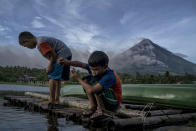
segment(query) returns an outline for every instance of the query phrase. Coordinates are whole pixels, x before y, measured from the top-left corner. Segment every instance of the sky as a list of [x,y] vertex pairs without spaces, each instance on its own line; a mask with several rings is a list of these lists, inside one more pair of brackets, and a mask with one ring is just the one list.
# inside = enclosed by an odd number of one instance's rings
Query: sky
[[[18,34],[22,31],[30,31],[36,36],[51,36],[59,39],[66,43],[70,47],[78,50],[91,52],[95,50],[102,50],[107,52],[120,53],[130,48],[143,38],[148,38],[148,39],[172,52],[184,55],[186,59],[194,63],[196,63],[196,4],[196,0],[0,0],[0,55],[10,52],[14,54],[21,53],[17,56],[31,55],[37,53],[37,51],[24,48],[19,46],[18,41]],[[4,54],[5,58],[8,55]]]

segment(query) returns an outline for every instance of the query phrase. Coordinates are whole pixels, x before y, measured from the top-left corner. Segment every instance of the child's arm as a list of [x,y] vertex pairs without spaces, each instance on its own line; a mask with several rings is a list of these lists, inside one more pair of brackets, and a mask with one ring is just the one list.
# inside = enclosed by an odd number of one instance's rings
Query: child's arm
[[69,66],[80,67],[86,69],[86,64],[82,62],[78,61],[71,61],[66,59],[60,58],[59,57],[58,63],[60,64],[64,64]]
[[80,83],[87,93],[96,93],[101,91],[102,89],[103,91],[103,88],[99,83],[93,86],[90,85],[80,78],[75,70],[71,70],[71,76],[75,79]]
[[48,42],[43,42],[41,43],[40,43],[39,47],[44,56],[46,56],[46,57],[49,61],[48,67],[46,68],[46,72],[49,73],[52,69],[52,65],[56,60],[56,54],[53,49]]
[[49,73],[52,69],[52,65],[56,60],[56,54],[53,49],[51,51],[46,54],[48,55],[46,55],[49,61],[48,68],[47,66],[46,73]]

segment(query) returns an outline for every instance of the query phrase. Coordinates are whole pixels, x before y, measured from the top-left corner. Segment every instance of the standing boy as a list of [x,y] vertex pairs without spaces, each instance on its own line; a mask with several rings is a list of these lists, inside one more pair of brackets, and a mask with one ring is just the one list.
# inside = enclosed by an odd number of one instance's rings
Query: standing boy
[[32,33],[25,31],[26,32],[21,32],[19,35],[19,44],[25,47],[32,49],[37,48],[43,56],[49,60],[49,63],[47,68],[46,69],[46,73],[48,74],[50,91],[50,97],[49,102],[44,103],[47,104],[48,104],[49,107],[53,107],[55,104],[59,104],[59,99],[61,84],[61,80],[69,80],[69,77],[70,67],[68,66],[61,65],[57,63],[57,59],[61,57],[62,58],[66,59],[71,60],[72,56],[72,54],[69,48],[61,41],[57,39],[50,37],[41,36],[37,37],[32,34]]
[[88,60],[88,64],[83,63],[78,61],[71,61],[61,58],[57,61],[60,63],[63,63],[68,66],[72,66],[79,67],[86,69],[87,69],[90,75],[81,79],[76,72],[76,71],[72,70],[71,72],[71,76],[75,79],[81,84],[85,91],[88,97],[90,104],[90,109],[83,113],[83,115],[90,116],[90,118],[96,118],[103,115],[103,110],[105,109],[113,111],[117,109],[122,101],[122,94],[121,83],[116,73],[108,67],[109,58],[108,57],[104,52],[100,51],[94,51],[90,56]]

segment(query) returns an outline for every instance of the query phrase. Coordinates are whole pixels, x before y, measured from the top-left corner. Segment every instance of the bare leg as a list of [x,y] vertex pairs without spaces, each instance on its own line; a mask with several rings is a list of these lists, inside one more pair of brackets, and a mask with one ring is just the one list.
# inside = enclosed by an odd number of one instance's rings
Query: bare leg
[[91,92],[91,94],[86,92],[90,105],[89,109],[88,109],[85,111],[83,113],[84,116],[89,116],[93,114],[95,112],[97,108],[97,104],[94,96]]
[[56,80],[51,79],[49,80],[50,92],[50,96],[49,103],[54,103],[55,99],[55,94],[56,84]]
[[[86,92],[86,94],[88,98],[90,105],[90,109],[96,110],[97,106],[96,100],[94,96],[94,94],[90,94]],[[87,82],[86,78],[84,81],[87,83]],[[84,87],[83,88],[85,91]]]
[[54,98],[55,84],[55,80],[49,79],[49,94],[50,96],[49,101],[45,101],[40,104],[43,105],[48,105],[49,103],[53,103],[54,102]]
[[56,80],[56,84],[55,97],[55,104],[59,104],[60,102],[59,101],[60,93],[61,85],[61,81],[60,80]]
[[86,92],[90,105],[90,109],[96,109],[97,107],[96,99],[95,99],[94,95]]
[[95,97],[97,102],[97,110],[89,117],[92,119],[94,119],[95,118],[103,115],[103,110],[105,109],[104,106],[103,100],[96,94],[95,93]]
[[96,93],[95,96],[97,103],[97,110],[104,110],[105,109],[103,101]]

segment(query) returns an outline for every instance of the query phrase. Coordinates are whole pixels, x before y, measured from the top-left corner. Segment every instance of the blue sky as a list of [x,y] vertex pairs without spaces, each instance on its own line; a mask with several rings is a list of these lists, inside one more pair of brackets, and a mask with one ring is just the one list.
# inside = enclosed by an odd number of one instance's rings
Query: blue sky
[[0,46],[5,46],[10,45],[19,46],[17,41],[18,33],[25,30],[30,31],[36,35],[52,36],[62,40],[69,46],[76,49],[93,51],[94,50],[101,50],[118,53],[122,52],[131,47],[143,38],[148,38],[163,47],[175,53],[181,53],[189,56],[186,59],[196,64],[196,0],[0,0]]

